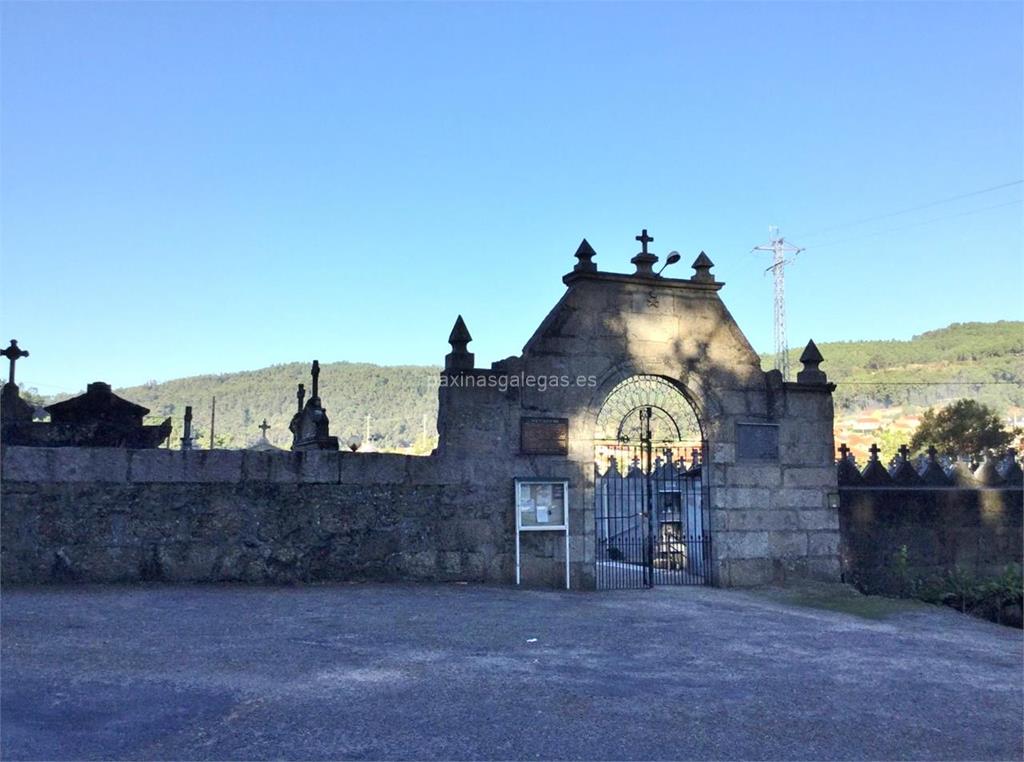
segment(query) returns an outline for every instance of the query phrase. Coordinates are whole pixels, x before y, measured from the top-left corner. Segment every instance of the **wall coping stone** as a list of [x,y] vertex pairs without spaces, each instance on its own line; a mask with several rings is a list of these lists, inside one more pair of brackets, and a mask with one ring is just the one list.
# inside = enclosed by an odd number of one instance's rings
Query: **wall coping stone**
[[106,448],[47,448],[7,446],[0,453],[0,473],[4,482],[42,483],[97,482],[132,484],[157,483],[235,483],[284,482],[334,484],[388,483],[393,484],[456,484],[464,481],[464,466],[459,460],[441,455],[421,456],[398,454],[305,451],[259,452],[244,450],[181,450]]
[[1024,486],[1020,485],[1006,485],[1008,484],[990,486],[984,485],[931,485],[927,484],[919,485],[906,485],[894,483],[890,485],[873,486],[855,485],[839,485],[838,490],[842,492],[927,492],[931,491],[940,492],[993,492],[1024,491]]

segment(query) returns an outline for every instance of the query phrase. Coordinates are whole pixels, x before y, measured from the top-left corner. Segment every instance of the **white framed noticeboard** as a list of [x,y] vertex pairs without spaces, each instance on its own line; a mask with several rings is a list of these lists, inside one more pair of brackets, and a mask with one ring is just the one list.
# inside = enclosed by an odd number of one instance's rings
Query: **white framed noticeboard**
[[568,481],[539,478],[519,478],[515,480],[516,542],[516,585],[520,584],[521,576],[521,550],[520,541],[522,532],[553,531],[562,531],[565,536],[565,585],[568,590],[570,586],[569,539],[568,524]]

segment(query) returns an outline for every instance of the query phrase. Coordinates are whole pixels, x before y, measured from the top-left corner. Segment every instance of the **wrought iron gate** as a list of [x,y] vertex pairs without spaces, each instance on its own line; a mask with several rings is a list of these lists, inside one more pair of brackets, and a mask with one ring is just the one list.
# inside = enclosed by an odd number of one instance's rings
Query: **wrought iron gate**
[[598,448],[595,480],[596,566],[598,589],[620,589],[650,587],[657,585],[703,585],[712,583],[712,552],[709,522],[708,480],[705,467],[706,442],[695,448],[678,443],[654,442],[651,423],[657,409],[645,405],[630,413],[633,438],[620,433],[618,442],[602,445]]

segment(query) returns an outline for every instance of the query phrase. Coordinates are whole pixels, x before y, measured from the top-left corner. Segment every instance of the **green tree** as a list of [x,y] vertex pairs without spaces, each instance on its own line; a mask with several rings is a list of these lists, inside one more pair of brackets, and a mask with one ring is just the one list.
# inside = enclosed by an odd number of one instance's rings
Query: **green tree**
[[899,447],[905,444],[909,444],[907,437],[907,432],[898,430],[892,427],[876,431],[873,438],[880,450],[879,458],[883,464],[888,464],[898,453]]
[[1020,432],[1016,430],[1007,430],[994,410],[983,404],[971,399],[960,399],[940,410],[930,408],[923,414],[919,426],[911,440],[910,448],[917,453],[933,445],[941,453],[953,454],[980,455],[989,449],[1004,450]]

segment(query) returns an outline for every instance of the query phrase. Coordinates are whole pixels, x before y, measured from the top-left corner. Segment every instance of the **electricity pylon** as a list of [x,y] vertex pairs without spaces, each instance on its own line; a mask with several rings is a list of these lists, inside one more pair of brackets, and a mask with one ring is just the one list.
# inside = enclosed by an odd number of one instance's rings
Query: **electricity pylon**
[[789,253],[795,255],[805,249],[789,243],[780,234],[777,226],[769,226],[770,241],[768,244],[756,246],[751,251],[769,251],[773,253],[773,264],[765,271],[772,270],[774,277],[774,329],[775,351],[775,368],[780,371],[784,380],[788,380],[789,374],[788,342],[786,332],[784,268],[790,261],[784,257]]

